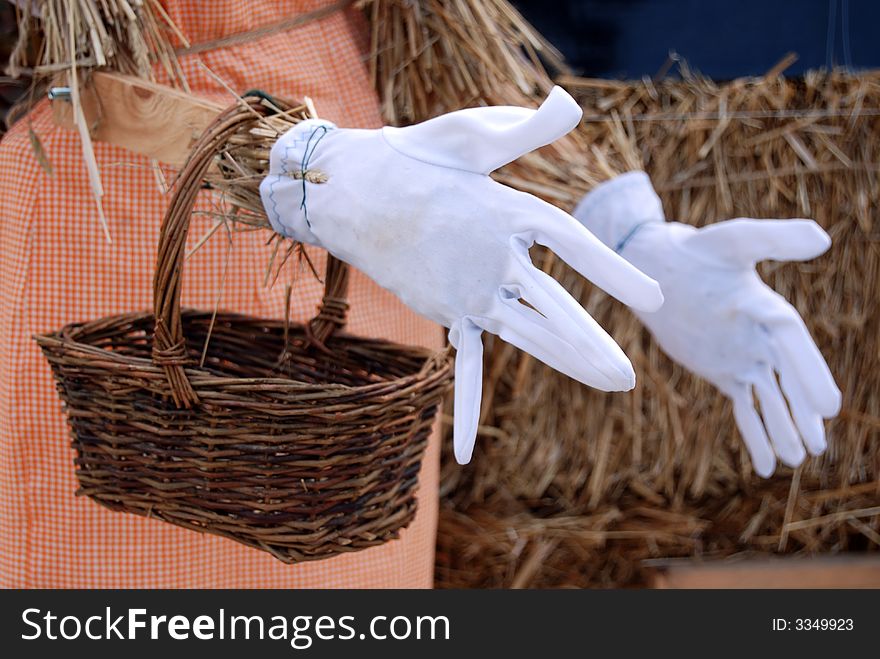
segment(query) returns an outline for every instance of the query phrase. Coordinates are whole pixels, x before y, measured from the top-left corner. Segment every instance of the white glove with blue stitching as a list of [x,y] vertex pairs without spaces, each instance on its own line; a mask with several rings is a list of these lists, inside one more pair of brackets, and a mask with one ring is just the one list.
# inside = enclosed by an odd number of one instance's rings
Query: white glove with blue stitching
[[[775,470],[776,458],[792,468],[802,463],[807,452],[817,456],[827,448],[823,420],[837,415],[842,397],[823,358],[795,308],[761,281],[754,264],[764,258],[780,261],[813,259],[829,249],[830,237],[811,219],[773,220],[738,219],[716,223],[701,229],[665,220],[661,203],[645,172],[629,172],[596,187],[582,199],[574,214],[587,228],[636,267],[660,283],[666,302],[657,310],[634,310],[667,354],[688,369],[710,381],[732,400],[735,418],[757,473],[766,478]],[[755,406],[753,395],[759,400],[760,414]]]
[[260,187],[264,205],[274,230],[298,241],[319,246],[357,268],[394,293],[417,312],[449,328],[449,341],[457,348],[454,433],[455,455],[460,464],[470,461],[478,427],[482,382],[482,331],[490,331],[578,381],[606,391],[631,389],[636,381],[631,364],[617,344],[558,283],[532,264],[527,250],[536,242],[548,247],[586,277],[628,305],[649,312],[663,303],[658,285],[604,245],[571,216],[535,197],[494,182],[487,174],[522,155],[558,139],[579,124],[581,109],[567,93],[557,86],[538,110],[515,107],[486,107],[457,111],[410,127],[367,130],[338,128],[327,121],[309,120],[297,125],[279,139],[271,151],[270,171]]

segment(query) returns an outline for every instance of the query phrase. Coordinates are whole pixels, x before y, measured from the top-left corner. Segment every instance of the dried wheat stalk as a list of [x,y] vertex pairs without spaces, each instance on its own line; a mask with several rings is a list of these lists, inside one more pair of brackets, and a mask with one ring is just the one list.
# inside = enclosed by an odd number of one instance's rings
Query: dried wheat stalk
[[100,67],[153,80],[152,67],[154,62],[160,62],[170,79],[185,87],[171,42],[172,35],[186,43],[157,0],[29,0],[18,4],[19,39],[9,61],[8,74],[13,77],[27,75],[40,79],[69,71],[72,66],[86,70]]
[[438,114],[481,103],[514,102],[515,98],[526,98],[543,95],[552,84],[544,69],[545,64],[558,71],[565,70],[560,55],[506,0],[423,0],[362,0],[359,4],[371,22],[371,49],[370,68],[376,88],[382,99],[383,112],[388,123],[398,125],[420,121]]

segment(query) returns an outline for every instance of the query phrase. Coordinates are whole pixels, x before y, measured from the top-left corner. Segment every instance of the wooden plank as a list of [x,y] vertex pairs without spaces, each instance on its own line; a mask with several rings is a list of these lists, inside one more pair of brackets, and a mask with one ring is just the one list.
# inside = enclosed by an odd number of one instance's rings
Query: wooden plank
[[[167,164],[179,167],[184,163],[194,142],[216,115],[224,109],[221,105],[185,93],[172,88],[116,73],[95,72],[80,90],[84,115],[93,139],[117,145]],[[53,116],[55,123],[66,128],[74,129],[72,106],[69,100],[57,99],[52,101]]]
[[880,588],[880,554],[874,555],[848,555],[813,557],[784,557],[765,559],[749,559],[734,561],[716,561],[700,562],[683,559],[647,561],[644,566],[652,573],[649,583],[652,588],[665,589],[749,589],[758,588],[781,589],[816,588]]

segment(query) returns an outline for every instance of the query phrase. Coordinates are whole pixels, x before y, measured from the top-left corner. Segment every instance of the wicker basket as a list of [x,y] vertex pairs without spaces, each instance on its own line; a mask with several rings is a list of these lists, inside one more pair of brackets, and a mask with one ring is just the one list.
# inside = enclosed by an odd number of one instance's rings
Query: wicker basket
[[157,518],[185,528],[220,535],[266,551],[285,563],[325,558],[378,545],[394,538],[414,518],[419,467],[438,407],[451,382],[450,355],[340,334],[346,313],[347,265],[328,256],[324,297],[318,316],[307,327],[231,314],[180,310],[180,289],[186,237],[193,207],[204,177],[224,143],[260,105],[251,101],[249,113],[237,106],[221,114],[201,138],[182,173],[162,227],[154,286],[154,312],[115,316],[67,326],[54,333],[35,337],[52,367],[72,431],[80,493],[113,510]]

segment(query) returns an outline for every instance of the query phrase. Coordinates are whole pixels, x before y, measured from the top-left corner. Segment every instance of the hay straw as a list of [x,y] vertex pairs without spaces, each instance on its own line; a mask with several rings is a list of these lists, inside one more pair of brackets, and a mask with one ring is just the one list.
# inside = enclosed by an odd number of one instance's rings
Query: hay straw
[[[300,265],[304,265],[318,281],[323,280],[301,242],[285,239],[272,230],[261,199],[259,185],[268,173],[270,151],[278,137],[300,121],[317,116],[309,98],[298,105],[264,95],[259,104],[273,113],[265,115],[254,113],[254,122],[244,125],[229,138],[216,157],[214,165],[205,177],[203,185],[214,193],[213,211],[202,211],[214,218],[214,223],[204,235],[196,241],[188,256],[200,249],[222,226],[227,232],[271,229],[269,241],[276,242],[264,276],[264,286],[272,287],[285,268],[291,257],[296,256]],[[293,172],[291,176],[319,184],[328,181],[328,174],[314,169]],[[253,112],[238,96],[234,96],[244,107]],[[290,275],[295,276],[295,268]]]
[[10,57],[7,72],[11,77],[31,76],[39,79],[65,72],[74,64],[81,69],[105,67],[118,72],[153,80],[152,62],[161,63],[171,81],[182,82],[170,36],[182,37],[157,0],[31,0],[18,4],[19,39]]
[[371,47],[370,70],[375,86],[381,97],[383,113],[388,124],[399,125],[420,121],[444,112],[499,99],[527,98],[545,94],[552,84],[544,69],[545,64],[556,71],[565,71],[560,54],[505,0],[425,0],[418,2],[407,0],[363,0],[359,3],[371,22]]
[[[291,106],[265,97],[260,104],[277,113],[267,116],[255,115],[255,121],[231,137],[216,159],[216,165],[206,177],[206,185],[218,194],[218,200],[223,206],[223,210],[217,213],[217,218],[231,220],[241,226],[259,228],[271,228],[260,197],[259,185],[268,172],[270,150],[278,137],[300,121],[313,116],[305,103]],[[306,178],[314,183],[327,180],[323,173],[312,170],[305,173]]]
[[[660,557],[727,557],[737,554],[804,554],[880,550],[880,313],[875,292],[880,280],[876,208],[880,202],[880,74],[810,73],[800,80],[771,77],[716,84],[683,68],[683,80],[624,82],[570,79],[566,83],[584,105],[586,119],[577,138],[588,146],[577,159],[595,181],[638,166],[647,170],[659,190],[668,216],[694,225],[734,217],[814,217],[835,241],[828,255],[803,264],[763,264],[761,275],[800,310],[845,395],[841,415],[827,424],[829,448],[825,456],[811,459],[796,473],[783,468],[769,481],[754,476],[725,398],[666,358],[631,314],[555,259],[544,265],[607,328],[632,359],[640,382],[631,394],[605,394],[583,387],[495,339],[486,341],[486,391],[481,434],[472,464],[464,470],[445,455],[436,581],[440,587],[571,587],[624,586],[644,584],[643,560]],[[565,207],[593,184],[588,177],[530,170],[528,183]],[[540,551],[540,566],[528,561]]]

